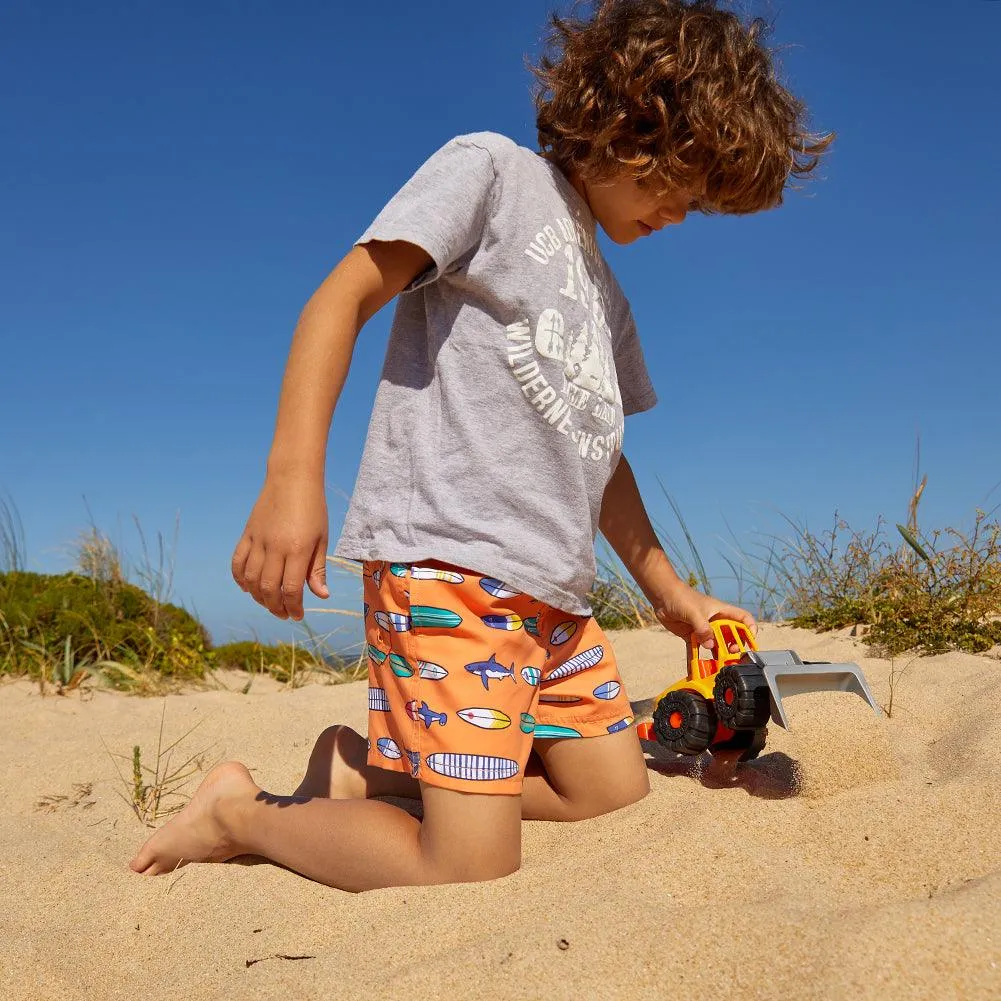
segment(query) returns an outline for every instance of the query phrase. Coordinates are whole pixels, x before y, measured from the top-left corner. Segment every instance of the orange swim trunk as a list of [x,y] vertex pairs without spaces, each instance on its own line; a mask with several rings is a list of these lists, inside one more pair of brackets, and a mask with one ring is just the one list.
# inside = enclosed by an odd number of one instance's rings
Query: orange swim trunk
[[519,794],[534,739],[584,738],[618,732],[632,723],[631,708],[606,636],[591,616],[570,616],[492,578],[434,560],[411,564],[369,561],[364,563],[364,612],[369,670],[369,713],[368,764],[409,774],[431,785],[475,793]]

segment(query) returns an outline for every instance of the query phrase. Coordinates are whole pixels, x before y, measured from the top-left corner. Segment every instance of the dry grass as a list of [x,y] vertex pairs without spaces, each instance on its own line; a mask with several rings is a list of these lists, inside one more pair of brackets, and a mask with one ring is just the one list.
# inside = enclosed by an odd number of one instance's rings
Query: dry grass
[[[725,558],[731,576],[711,583],[699,550],[676,501],[660,486],[680,529],[680,545],[655,521],[657,537],[679,574],[697,589],[718,594],[750,610],[761,621],[782,619],[819,630],[859,624],[867,625],[867,641],[877,652],[894,656],[908,650],[925,653],[959,649],[981,652],[1001,642],[1001,526],[993,512],[978,510],[968,532],[950,528],[923,533],[918,525],[918,508],[928,481],[924,476],[912,492],[906,525],[897,525],[895,546],[881,517],[872,530],[855,530],[835,513],[832,529],[818,534],[786,517],[793,534],[788,538],[766,537],[752,554],[736,544]],[[332,651],[339,629],[320,634],[303,622],[304,639],[272,646],[256,641],[218,649],[220,656],[179,634],[150,629],[141,649],[126,650],[107,641],[99,626],[88,623],[89,637],[55,636],[44,642],[15,631],[0,606],[0,673],[36,676],[41,694],[86,693],[95,683],[140,695],[161,695],[191,687],[220,687],[211,672],[219,665],[247,670],[246,693],[259,675],[267,674],[292,690],[308,683],[338,683],[362,679],[367,672],[362,643],[347,658]],[[591,597],[597,621],[607,629],[637,628],[656,624],[657,617],[649,601],[606,545],[598,550],[599,573]],[[92,523],[72,547],[78,571],[111,587],[130,576],[121,549]],[[137,521],[143,557],[134,572],[157,608],[164,608],[173,586],[174,558],[159,532],[152,548]],[[0,570],[17,570],[25,566],[23,531],[14,505],[0,498]],[[360,565],[328,555],[332,571],[350,576],[356,592],[360,591]],[[308,614],[358,619],[362,613],[356,609],[307,607]]]
[[778,565],[790,619],[797,625],[823,630],[858,624],[867,624],[866,641],[875,652],[892,657],[910,650],[928,654],[957,650],[982,653],[1001,641],[1001,524],[986,511],[976,510],[972,527],[966,531],[950,528],[923,533],[915,526],[895,525],[901,543],[893,546],[881,518],[872,531],[857,531],[835,515],[834,527],[818,536],[802,528]]
[[[867,643],[875,654],[894,657],[908,651],[927,654],[956,650],[984,652],[1001,643],[1001,525],[994,511],[976,510],[970,529],[920,530],[917,511],[928,480],[922,477],[909,500],[907,524],[895,525],[896,545],[880,517],[872,530],[855,530],[835,512],[832,529],[817,534],[786,516],[793,535],[785,539],[768,535],[752,554],[735,544],[732,558],[724,556],[732,576],[721,583],[721,590],[737,593],[727,599],[750,610],[759,621],[786,620],[817,631],[863,624]],[[591,598],[597,620],[606,628],[642,627],[657,621],[651,606],[607,548],[599,561],[599,575]],[[681,576],[692,586],[710,594],[710,583],[698,549],[675,501],[665,494],[680,526],[686,546],[678,546],[660,526],[655,526],[660,542]]]
[[887,702],[881,706],[882,709],[888,718],[892,718],[894,713],[894,702],[897,689],[900,680],[903,675],[914,662],[915,658],[911,658],[903,666],[897,667],[894,659],[891,659],[890,666],[890,672],[888,677],[889,693]]
[[[195,772],[207,771],[205,763],[207,748],[195,753],[175,767],[171,766],[174,748],[201,724],[201,720],[166,747],[162,746],[166,701],[162,713],[154,762],[152,768],[143,763],[141,747],[134,744],[131,755],[117,754],[105,747],[112,759],[125,791],[117,792],[144,825],[154,827],[158,820],[178,812],[189,800],[180,790]],[[116,762],[116,757],[131,763],[131,778],[124,775]]]

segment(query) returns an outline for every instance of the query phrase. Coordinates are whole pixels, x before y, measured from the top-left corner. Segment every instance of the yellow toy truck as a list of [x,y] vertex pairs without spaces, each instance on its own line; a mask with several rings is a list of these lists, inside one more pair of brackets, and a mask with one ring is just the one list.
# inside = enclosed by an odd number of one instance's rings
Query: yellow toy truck
[[700,657],[700,649],[687,641],[688,676],[658,695],[652,721],[636,725],[641,739],[654,740],[679,754],[697,755],[703,752],[738,751],[737,761],[755,759],[765,747],[769,720],[788,730],[788,721],[782,703],[783,697],[807,692],[837,690],[854,692],[864,699],[877,715],[882,715],[857,664],[802,661],[793,650],[759,651],[747,627],[737,621],[723,618],[710,621],[716,645],[715,656],[705,659]]

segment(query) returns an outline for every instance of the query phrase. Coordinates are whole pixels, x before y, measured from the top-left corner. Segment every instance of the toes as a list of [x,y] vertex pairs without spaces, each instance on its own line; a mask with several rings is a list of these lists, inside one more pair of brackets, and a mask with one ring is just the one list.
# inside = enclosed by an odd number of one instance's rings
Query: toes
[[129,867],[132,871],[145,876],[159,875],[169,871],[169,867],[164,865],[148,841],[130,862]]
[[148,876],[160,874],[163,870],[155,859],[143,859],[141,860],[134,860],[130,864],[130,868],[139,875]]
[[154,876],[163,874],[172,871],[172,867],[165,866],[157,859],[150,857],[145,857],[141,858],[137,856],[129,865],[130,869],[143,876]]

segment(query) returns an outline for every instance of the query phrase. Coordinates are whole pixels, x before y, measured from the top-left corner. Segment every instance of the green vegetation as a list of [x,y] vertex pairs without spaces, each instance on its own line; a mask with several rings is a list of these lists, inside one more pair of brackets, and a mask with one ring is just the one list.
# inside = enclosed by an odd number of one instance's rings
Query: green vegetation
[[[304,643],[268,645],[249,641],[214,647],[205,628],[191,613],[169,601],[173,569],[158,535],[158,563],[153,566],[142,530],[143,565],[132,574],[143,586],[127,580],[117,547],[93,526],[77,540],[75,571],[54,576],[25,571],[23,531],[13,506],[0,497],[0,675],[27,675],[63,694],[94,678],[114,688],[155,695],[186,684],[207,682],[209,672],[219,668],[242,670],[252,676],[264,673],[292,687],[318,675],[328,681],[354,680],[365,675],[363,659],[346,660],[327,651],[324,641],[308,630]],[[910,650],[920,655],[955,650],[982,652],[1001,643],[1001,524],[992,512],[977,511],[972,528],[919,531],[916,511],[925,483],[924,479],[911,500],[908,523],[888,533],[882,518],[871,531],[857,531],[835,514],[833,528],[818,535],[787,518],[793,532],[791,539],[766,538],[758,556],[737,547],[735,559],[726,558],[732,575],[714,591],[751,610],[761,622],[779,618],[817,631],[860,625],[873,652],[893,657]],[[636,628],[658,622],[650,603],[606,547],[590,599],[598,623],[608,629]],[[654,526],[677,571],[693,586],[709,594],[710,584],[702,559],[675,501],[665,494],[684,535],[685,546],[678,546],[660,526]],[[357,566],[332,558],[334,566],[357,575]]]
[[209,640],[204,628],[187,612],[171,604],[158,604],[138,587],[122,580],[102,581],[74,573],[50,575],[18,571],[0,574],[0,670],[49,678],[54,682],[68,687],[81,672],[103,672],[111,679],[116,673],[126,678],[147,669],[166,677],[188,678],[202,677]]
[[[658,620],[652,606],[616,558],[606,542],[597,555],[598,573],[589,597],[595,619],[603,629],[618,629],[641,628],[656,624]],[[676,571],[690,586],[708,594],[712,592],[701,556],[678,505],[660,483],[661,490],[673,512],[685,539],[685,547],[680,547],[660,524],[653,522],[655,532]],[[735,567],[731,564],[735,579],[740,583],[740,578]]]
[[141,746],[133,745],[131,757],[109,751],[109,755],[125,760],[131,767],[131,780],[124,775],[113,759],[114,766],[127,793],[117,792],[144,825],[154,827],[159,819],[170,816],[183,808],[189,800],[181,791],[188,778],[197,772],[206,771],[207,748],[195,753],[178,766],[171,768],[173,750],[203,721],[200,721],[166,747],[163,746],[163,734],[167,702],[163,704],[155,760],[152,768],[142,762]]
[[67,692],[89,677],[99,676],[112,687],[152,693],[171,688],[167,681],[186,682],[205,679],[207,670],[230,667],[253,673],[266,673],[278,680],[292,685],[317,671],[329,676],[353,668],[353,664],[320,651],[315,640],[306,645],[241,642],[214,648],[205,628],[188,612],[170,603],[158,603],[139,587],[123,580],[102,581],[76,573],[49,575],[17,571],[0,574],[0,673],[27,675]]
[[159,563],[153,564],[140,528],[144,561],[134,574],[144,586],[127,581],[118,550],[107,536],[92,527],[75,543],[76,570],[56,576],[25,571],[23,532],[13,506],[0,499],[0,674],[28,676],[37,679],[43,693],[49,684],[59,693],[69,692],[92,678],[112,687],[141,694],[161,694],[185,684],[207,681],[208,672],[218,668],[234,668],[254,674],[265,673],[292,688],[317,674],[329,681],[353,680],[361,675],[357,659],[347,660],[325,649],[323,640],[310,632],[305,643],[268,645],[252,641],[214,647],[206,630],[190,612],[166,600],[171,590],[173,564],[165,559],[162,537],[158,537]]
[[595,619],[602,628],[615,630],[638,628],[656,624],[657,620],[652,607],[628,576],[608,556],[599,564],[599,572],[589,595],[589,600]]
[[[964,532],[952,527],[923,534],[917,523],[917,507],[926,482],[924,478],[910,501],[908,525],[898,524],[894,536],[889,537],[881,517],[872,531],[856,531],[835,513],[833,529],[818,535],[787,518],[794,534],[790,539],[766,538],[758,556],[737,547],[737,560],[727,560],[738,592],[733,601],[749,609],[759,621],[779,619],[820,631],[850,626],[865,626],[865,638],[873,653],[892,657],[908,651],[923,655],[955,650],[983,652],[1001,643],[1001,525],[994,512],[976,511],[972,528]],[[591,596],[596,618],[604,628],[634,628],[657,622],[652,607],[609,553],[599,563],[599,575]],[[668,497],[686,539],[687,551],[680,549],[659,526],[656,531],[677,570],[694,587],[711,592],[703,565],[677,505]]]
[[1001,524],[978,509],[973,527],[967,534],[951,528],[920,535],[907,526],[896,525],[902,544],[891,546],[881,519],[872,532],[857,532],[836,516],[833,528],[819,537],[802,530],[793,551],[780,563],[793,624],[823,630],[858,624],[867,625],[866,641],[877,653],[892,656],[908,651],[930,654],[954,650],[982,652],[1001,642]]
[[308,645],[283,644],[267,645],[254,641],[241,641],[214,648],[210,653],[214,667],[241,670],[250,673],[266,673],[279,681],[294,687],[298,681],[303,681],[308,674],[315,672],[329,673],[336,672],[343,675],[342,680],[355,680],[366,675],[358,672],[358,662],[354,659],[349,661],[331,654],[323,654],[318,650],[319,642],[314,636]]

